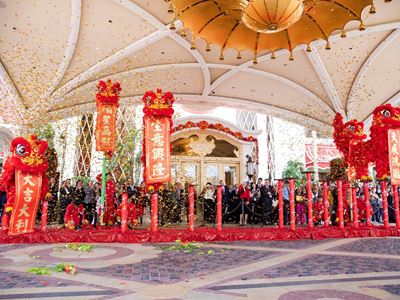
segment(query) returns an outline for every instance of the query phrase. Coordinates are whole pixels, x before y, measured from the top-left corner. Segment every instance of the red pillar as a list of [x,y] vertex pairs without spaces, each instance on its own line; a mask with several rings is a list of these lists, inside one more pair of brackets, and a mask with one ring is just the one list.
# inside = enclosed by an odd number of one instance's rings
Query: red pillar
[[188,227],[189,231],[194,231],[194,186],[190,184],[188,192],[189,211],[189,222]]
[[308,203],[308,227],[309,229],[313,229],[314,228],[313,217],[313,201],[312,196],[311,177],[311,173],[307,172],[306,175],[307,194]]
[[295,190],[294,185],[294,179],[290,179],[289,181],[290,201],[290,228],[291,230],[295,230],[296,229],[295,218],[295,201],[294,196]]
[[127,209],[128,205],[128,193],[124,193],[122,194],[122,198],[121,217],[121,232],[124,233],[127,231],[128,226],[127,221],[128,213]]
[[364,191],[365,202],[366,208],[366,222],[367,226],[372,226],[371,217],[371,207],[369,195],[369,186],[368,182],[365,182],[363,187]]
[[278,206],[279,218],[279,222],[278,227],[280,228],[284,228],[284,219],[283,200],[283,182],[282,180],[278,180]]
[[46,231],[47,229],[48,210],[48,202],[47,200],[43,200],[42,203],[42,207],[41,224],[41,231]]
[[353,219],[353,224],[355,228],[358,228],[359,226],[359,221],[358,208],[356,192],[356,187],[351,187],[352,197],[352,201]]
[[324,218],[324,227],[329,227],[330,222],[329,221],[329,206],[328,195],[328,191],[327,182],[323,182],[323,200]]
[[216,229],[219,231],[223,230],[222,229],[222,186],[218,186],[217,189],[217,194],[216,213]]
[[158,230],[158,195],[155,191],[151,196],[151,222],[150,229],[152,233],[156,233]]
[[343,207],[343,193],[342,184],[342,180],[337,180],[338,199],[338,203],[337,212],[339,220],[339,228],[343,229],[344,228],[344,224]]
[[387,188],[386,181],[382,181],[381,183],[382,197],[383,215],[383,218],[384,228],[388,228],[389,226],[389,220],[388,209],[387,192]]
[[8,230],[9,223],[10,217],[10,213],[3,213],[2,220],[2,232],[3,234],[7,234]]
[[397,187],[397,185],[394,185],[392,186],[393,192],[394,208],[395,212],[395,216],[396,224],[397,228],[400,228],[400,221],[399,204],[399,197]]

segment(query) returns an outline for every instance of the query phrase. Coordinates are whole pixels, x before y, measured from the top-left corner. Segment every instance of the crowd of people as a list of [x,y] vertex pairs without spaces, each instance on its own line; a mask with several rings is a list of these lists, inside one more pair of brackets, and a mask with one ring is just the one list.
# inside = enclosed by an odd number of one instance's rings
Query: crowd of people
[[[148,223],[150,219],[150,194],[145,192],[144,183],[136,187],[130,179],[125,184],[117,183],[117,185],[108,173],[106,183],[106,201],[101,201],[101,180],[84,182],[78,179],[73,186],[70,179],[63,181],[59,190],[54,179],[50,179],[50,191],[53,199],[49,202],[49,223],[53,222],[70,229],[79,229],[86,225],[90,225],[94,227],[98,224],[112,226],[120,224],[121,218],[122,194],[126,192],[128,196],[128,224],[130,228],[143,224],[144,217]],[[239,185],[228,186],[221,180],[218,185],[222,187],[223,223],[236,223],[240,226],[245,226],[251,224],[274,225],[278,223],[278,195],[277,182],[273,183],[266,179],[259,178],[256,182],[245,182]],[[174,183],[159,191],[159,219],[161,225],[188,222],[188,184]],[[217,186],[208,182],[199,195],[195,194],[195,211],[198,222],[215,224]],[[351,222],[351,201],[357,201],[360,222],[366,222],[366,208],[364,190],[361,184],[356,188],[356,199],[350,199],[349,187],[345,185],[343,192],[343,213],[345,222]],[[308,198],[305,184],[295,187],[295,222],[299,225],[308,224]],[[375,183],[369,183],[370,212],[374,223],[383,223],[382,189],[380,185]],[[324,220],[323,190],[322,184],[312,183],[312,223],[317,224],[323,224]],[[338,197],[336,184],[333,182],[328,185],[329,221],[330,225],[337,225],[338,221],[337,209]],[[284,181],[282,193],[284,224],[288,225],[290,221],[290,196],[289,183]],[[392,187],[388,184],[388,192],[389,222],[395,222]],[[1,203],[5,203],[5,194],[1,194]]]

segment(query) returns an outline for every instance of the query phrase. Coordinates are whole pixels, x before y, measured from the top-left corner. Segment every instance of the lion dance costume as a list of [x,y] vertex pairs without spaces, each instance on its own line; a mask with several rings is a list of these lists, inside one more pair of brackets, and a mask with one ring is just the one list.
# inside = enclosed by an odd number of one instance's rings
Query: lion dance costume
[[341,114],[337,113],[333,121],[334,133],[334,141],[337,148],[343,155],[344,163],[348,165],[349,167],[354,169],[356,179],[360,179],[364,181],[370,179],[368,175],[368,164],[370,161],[370,141],[365,141],[367,137],[364,131],[364,124],[354,119],[343,124],[343,118]]
[[6,159],[4,166],[4,170],[0,179],[0,191],[6,191],[7,198],[2,223],[4,232],[8,229],[8,235],[13,235],[32,232],[34,231],[35,220],[40,200],[42,200],[50,198],[48,180],[45,174],[48,166],[45,155],[48,145],[46,141],[40,140],[34,134],[27,137],[17,137],[12,140],[10,148],[12,155]]

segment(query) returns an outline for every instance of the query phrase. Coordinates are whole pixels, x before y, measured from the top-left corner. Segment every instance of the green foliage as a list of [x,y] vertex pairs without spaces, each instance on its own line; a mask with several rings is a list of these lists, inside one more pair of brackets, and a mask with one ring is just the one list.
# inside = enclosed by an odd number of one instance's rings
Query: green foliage
[[304,173],[303,175],[302,173],[304,169],[303,165],[301,162],[297,161],[289,160],[291,161],[288,161],[286,166],[282,174],[283,178],[294,178],[295,180],[296,186],[300,186],[304,177]]
[[133,178],[137,180],[139,179],[140,169],[141,165],[140,158],[142,154],[142,150],[141,146],[142,142],[142,131],[135,128],[132,128],[127,134],[122,137],[122,139],[117,142],[116,146],[116,150],[112,158],[108,161],[106,166],[107,172],[112,172],[116,176],[119,181],[124,182],[128,179],[132,179]]
[[72,178],[74,183],[76,184],[76,182],[80,180],[81,181],[82,181],[84,185],[86,185],[93,179],[89,176],[76,176]]
[[34,134],[38,136],[39,139],[42,139],[46,140],[49,146],[49,148],[54,148],[54,143],[55,131],[51,124],[49,123],[35,127],[34,130]]

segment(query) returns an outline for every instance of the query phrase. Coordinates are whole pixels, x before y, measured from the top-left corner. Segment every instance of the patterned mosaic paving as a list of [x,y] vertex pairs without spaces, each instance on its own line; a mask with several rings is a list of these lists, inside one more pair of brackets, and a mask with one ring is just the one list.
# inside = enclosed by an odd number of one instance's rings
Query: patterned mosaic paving
[[331,249],[330,250],[351,252],[366,253],[386,254],[391,255],[395,255],[400,256],[400,244],[397,239],[389,238],[372,238],[374,239],[361,240],[357,240],[347,244]]

